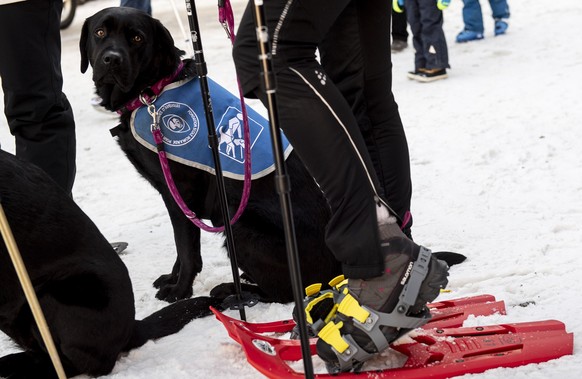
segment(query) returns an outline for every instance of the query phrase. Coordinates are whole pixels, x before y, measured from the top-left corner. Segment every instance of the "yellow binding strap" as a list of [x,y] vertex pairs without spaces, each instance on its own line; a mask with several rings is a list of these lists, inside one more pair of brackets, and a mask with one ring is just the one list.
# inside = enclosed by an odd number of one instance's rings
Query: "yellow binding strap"
[[357,320],[361,323],[364,323],[368,317],[369,317],[370,313],[360,306],[358,302],[351,294],[347,294],[344,298],[340,303],[338,309],[339,312],[347,316],[352,317]]
[[339,284],[345,281],[345,278],[343,274],[337,276],[330,281],[329,282],[330,287],[334,288],[335,287]]
[[305,288],[305,292],[308,297],[316,295],[321,289],[322,285],[321,283],[314,283]]
[[340,333],[340,329],[343,325],[342,321],[337,323],[330,322],[318,333],[318,337],[330,345],[337,350],[340,354],[344,352],[349,346],[349,345],[342,337]]
[[[330,298],[333,300],[334,293],[330,292],[326,292],[318,297],[312,300],[306,305],[305,309],[306,317],[306,321],[310,324],[315,323],[311,316],[311,310],[319,303],[324,300]],[[328,322],[336,313],[337,306],[335,303],[333,307],[325,318],[324,322]]]

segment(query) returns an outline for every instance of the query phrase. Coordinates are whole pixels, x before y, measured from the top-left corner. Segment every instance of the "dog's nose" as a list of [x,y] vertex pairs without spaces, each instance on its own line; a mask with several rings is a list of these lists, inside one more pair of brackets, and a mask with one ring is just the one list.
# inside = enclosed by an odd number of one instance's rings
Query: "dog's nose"
[[112,67],[119,66],[122,62],[122,57],[120,53],[113,51],[109,51],[105,53],[104,53],[102,57],[102,62],[106,65],[108,65]]

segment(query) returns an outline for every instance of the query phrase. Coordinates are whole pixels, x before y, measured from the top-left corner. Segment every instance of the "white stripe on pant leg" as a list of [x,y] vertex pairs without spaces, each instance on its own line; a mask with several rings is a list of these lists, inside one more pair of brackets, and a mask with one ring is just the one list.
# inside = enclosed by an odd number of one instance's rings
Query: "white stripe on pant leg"
[[369,182],[374,192],[375,196],[382,205],[386,206],[389,210],[395,214],[393,210],[388,206],[378,194],[376,189],[373,183],[373,181],[361,155],[354,142],[343,123],[333,109],[325,99],[311,84],[302,74],[295,69],[290,67],[289,69],[300,77],[312,90],[321,100],[329,110],[333,116],[337,121],[342,128],[344,132],[348,138],[353,148],[357,155],[362,166],[363,167]]

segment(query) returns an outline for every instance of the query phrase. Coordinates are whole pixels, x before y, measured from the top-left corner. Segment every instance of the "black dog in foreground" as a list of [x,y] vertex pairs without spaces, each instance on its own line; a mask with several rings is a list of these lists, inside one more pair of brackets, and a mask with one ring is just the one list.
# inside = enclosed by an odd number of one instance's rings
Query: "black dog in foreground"
[[[169,31],[158,21],[139,11],[128,8],[107,8],[88,18],[83,26],[80,44],[82,73],[91,65],[93,69],[93,80],[104,107],[112,111],[123,110],[127,103],[137,98],[142,92],[175,72],[181,61],[182,51],[175,47]],[[238,264],[246,279],[257,286],[246,285],[244,289],[258,294],[263,301],[287,302],[292,300],[292,289],[289,277],[279,197],[274,188],[274,173],[252,181],[251,195],[245,211],[233,229]],[[187,219],[174,201],[165,182],[157,154],[142,146],[133,136],[129,126],[131,112],[123,111],[117,131],[119,144],[136,169],[159,191],[166,205],[173,226],[178,258],[170,274],[163,275],[153,283],[159,290],[156,297],[169,301],[191,297],[193,279],[202,269],[200,246],[200,230]],[[341,267],[325,245],[325,228],[330,216],[329,207],[319,188],[296,154],[292,152],[285,163],[291,180],[291,193],[294,221],[303,284],[325,283],[341,272]],[[188,207],[201,218],[211,220],[216,227],[223,224],[215,177],[206,171],[170,161],[171,172],[178,188]],[[225,178],[230,214],[234,214],[240,201],[243,187],[242,182]],[[174,81],[197,76],[193,60],[184,60],[185,66]],[[224,284],[210,293],[224,296],[232,292],[232,285]],[[460,257],[440,255],[440,259],[450,260]],[[199,117],[204,118],[204,110],[197,110]]]
[[[128,271],[119,257],[94,224],[73,201],[44,172],[32,165],[21,161],[8,153],[0,151],[0,199],[9,224],[31,279],[68,377],[83,374],[97,376],[109,373],[121,353],[140,346],[149,340],[175,333],[191,320],[210,314],[208,306],[219,306],[218,300],[206,297],[183,300],[170,305],[140,321],[135,320],[134,298]],[[0,237],[0,329],[25,351],[0,357],[0,377],[15,379],[44,379],[57,377],[21,288],[4,243]]]

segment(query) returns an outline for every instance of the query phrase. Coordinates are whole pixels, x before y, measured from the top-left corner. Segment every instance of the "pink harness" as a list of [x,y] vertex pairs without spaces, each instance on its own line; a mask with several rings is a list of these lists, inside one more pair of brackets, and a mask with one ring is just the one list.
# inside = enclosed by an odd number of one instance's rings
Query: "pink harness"
[[[131,112],[136,109],[140,108],[142,105],[146,105],[150,102],[156,101],[155,99],[163,90],[168,84],[172,83],[182,70],[185,64],[181,61],[179,65],[173,74],[160,80],[150,87],[146,89],[136,98],[129,102],[123,107],[116,112],[120,115],[125,112]],[[143,103],[141,100],[142,96],[148,103]],[[147,94],[146,92],[151,92],[151,94]]]

